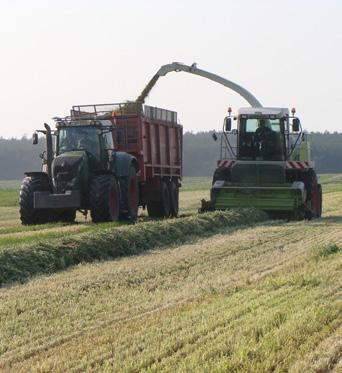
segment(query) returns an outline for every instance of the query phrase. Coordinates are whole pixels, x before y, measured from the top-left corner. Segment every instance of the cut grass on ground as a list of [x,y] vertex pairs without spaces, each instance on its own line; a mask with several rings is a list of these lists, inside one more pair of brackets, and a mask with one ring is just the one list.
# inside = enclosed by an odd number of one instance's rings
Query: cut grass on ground
[[[333,175],[323,181],[324,201],[323,218],[299,222],[271,221],[263,222],[241,229],[224,228],[195,240],[191,240],[192,231],[176,244],[160,231],[161,241],[168,245],[161,248],[151,244],[155,249],[140,254],[107,261],[81,264],[60,272],[33,278],[23,284],[8,284],[0,290],[0,372],[122,371],[127,372],[145,371],[248,372],[342,372],[342,197],[341,182]],[[100,237],[106,246],[115,236],[112,226],[87,224],[71,226],[45,226],[47,230],[58,231],[65,236],[65,242],[72,242],[70,227],[88,226],[94,228],[95,246],[99,245],[95,237]],[[194,191],[195,187],[181,192],[181,199],[187,215],[196,212],[200,199],[208,195],[208,189]],[[3,235],[39,234],[39,230],[10,231],[12,222],[0,216]],[[128,230],[141,226],[152,229],[155,224],[171,224],[177,221],[148,223],[148,218],[142,216],[144,223],[118,229]],[[54,240],[43,238],[41,245],[53,246]],[[16,251],[19,247],[17,243],[6,248]],[[178,218],[179,224],[192,217]],[[0,215],[3,208],[10,212],[13,207],[0,207]],[[106,236],[106,229],[113,233]],[[82,234],[77,233],[76,242]],[[85,250],[81,255],[91,254]]]
[[66,238],[49,242],[39,241],[27,246],[6,248],[0,248],[0,285],[12,281],[19,281],[38,274],[54,272],[82,262],[90,262],[96,260],[106,260],[121,256],[137,254],[144,251],[158,247],[163,247],[180,242],[185,242],[189,240],[208,236],[228,227],[234,227],[253,224],[267,219],[267,215],[263,212],[251,209],[241,209],[222,212],[214,212],[177,219],[142,223],[125,227],[120,227],[94,230],[71,238]]
[[342,325],[341,302],[341,280],[342,258],[341,251],[323,249],[327,241],[342,248],[342,232],[337,222],[323,228],[317,221],[309,224],[295,223],[275,223],[218,235],[192,245],[185,245],[130,258],[104,263],[83,265],[66,272],[34,280],[27,284],[0,290],[0,313],[2,321],[0,348],[0,370],[5,371],[115,371],[242,371],[264,372],[293,370],[300,373],[304,362],[308,371],[317,364],[319,357],[312,351],[320,351],[329,338],[333,342],[320,365],[327,368],[328,362],[336,361],[341,351],[341,343],[332,339]]

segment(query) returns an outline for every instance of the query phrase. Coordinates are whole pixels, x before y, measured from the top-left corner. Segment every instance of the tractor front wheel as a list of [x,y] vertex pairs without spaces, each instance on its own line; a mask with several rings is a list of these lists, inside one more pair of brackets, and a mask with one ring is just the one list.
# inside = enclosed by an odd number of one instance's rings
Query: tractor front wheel
[[34,193],[37,191],[49,191],[49,186],[48,179],[41,176],[28,176],[23,179],[20,190],[19,204],[20,208],[20,219],[23,225],[43,224],[49,222],[50,220],[49,214],[50,210],[46,209],[34,209]]
[[58,221],[60,221],[66,223],[74,223],[76,216],[76,210],[72,209],[73,210],[68,210],[61,212],[58,216]]
[[118,184],[116,178],[112,175],[100,175],[93,178],[90,185],[89,202],[91,214],[92,221],[96,223],[102,222],[117,221],[119,217],[119,212],[120,200]]

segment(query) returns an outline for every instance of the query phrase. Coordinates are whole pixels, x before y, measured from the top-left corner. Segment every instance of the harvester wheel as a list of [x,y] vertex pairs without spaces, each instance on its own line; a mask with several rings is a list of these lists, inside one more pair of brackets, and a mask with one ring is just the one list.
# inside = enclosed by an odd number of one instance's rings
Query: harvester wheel
[[322,189],[321,184],[318,184],[318,212],[317,217],[319,217],[319,219],[322,215]]
[[313,169],[309,169],[304,178],[304,182],[307,194],[306,204],[307,206],[306,217],[309,221],[311,218],[320,217],[321,215],[321,202],[322,198],[321,194],[321,190],[317,181],[317,175]]
[[126,219],[136,220],[138,215],[139,199],[139,193],[138,180],[136,170],[134,165],[132,164],[130,168],[128,176],[120,180],[121,194],[121,206],[120,217]]
[[19,204],[20,208],[20,218],[23,225],[41,224],[49,222],[50,220],[49,214],[50,210],[46,209],[34,209],[34,192],[39,191],[48,191],[49,189],[48,179],[41,176],[28,176],[23,179],[20,190]]
[[167,182],[163,180],[160,184],[160,200],[158,201],[151,201],[151,200],[147,202],[147,207],[148,213],[150,217],[166,217],[166,218],[170,216],[170,197],[169,188]]
[[96,223],[100,222],[117,221],[119,217],[119,208],[120,200],[118,184],[116,178],[112,175],[100,175],[93,178],[90,185],[89,202],[91,214],[92,221]]
[[170,216],[173,217],[177,217],[179,209],[179,190],[177,184],[173,181],[169,184],[170,204]]

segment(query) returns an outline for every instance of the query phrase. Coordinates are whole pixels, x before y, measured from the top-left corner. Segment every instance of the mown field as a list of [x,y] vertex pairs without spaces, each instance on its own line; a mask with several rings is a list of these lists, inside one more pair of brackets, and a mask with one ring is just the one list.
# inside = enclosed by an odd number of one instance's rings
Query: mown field
[[[78,224],[23,227],[19,224],[17,208],[17,182],[0,183],[0,269],[4,284],[0,290],[0,372],[78,372],[89,371],[120,372],[160,371],[209,372],[342,372],[342,175],[322,175],[324,198],[324,213],[321,219],[299,222],[271,221],[251,211],[206,214],[202,217],[196,214],[200,199],[208,197],[210,179],[185,179],[181,195],[181,218],[161,222],[150,221],[143,211],[137,225],[104,224],[96,226],[78,216]],[[38,258],[39,265],[32,273],[25,265]],[[247,221],[250,212],[254,221]]]

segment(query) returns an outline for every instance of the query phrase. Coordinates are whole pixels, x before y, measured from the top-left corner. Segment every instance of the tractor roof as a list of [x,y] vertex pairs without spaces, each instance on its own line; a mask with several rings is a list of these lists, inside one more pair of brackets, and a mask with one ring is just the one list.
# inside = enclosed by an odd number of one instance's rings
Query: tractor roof
[[56,127],[58,128],[63,127],[87,127],[91,126],[96,127],[105,127],[112,126],[111,122],[103,118],[99,119],[93,116],[79,118],[75,118],[70,116],[62,118],[56,117],[52,118],[54,119],[56,123]]
[[263,107],[262,107],[247,107],[243,108],[239,108],[238,115],[257,116],[274,116],[277,118],[282,118],[289,115],[289,110],[286,108]]

